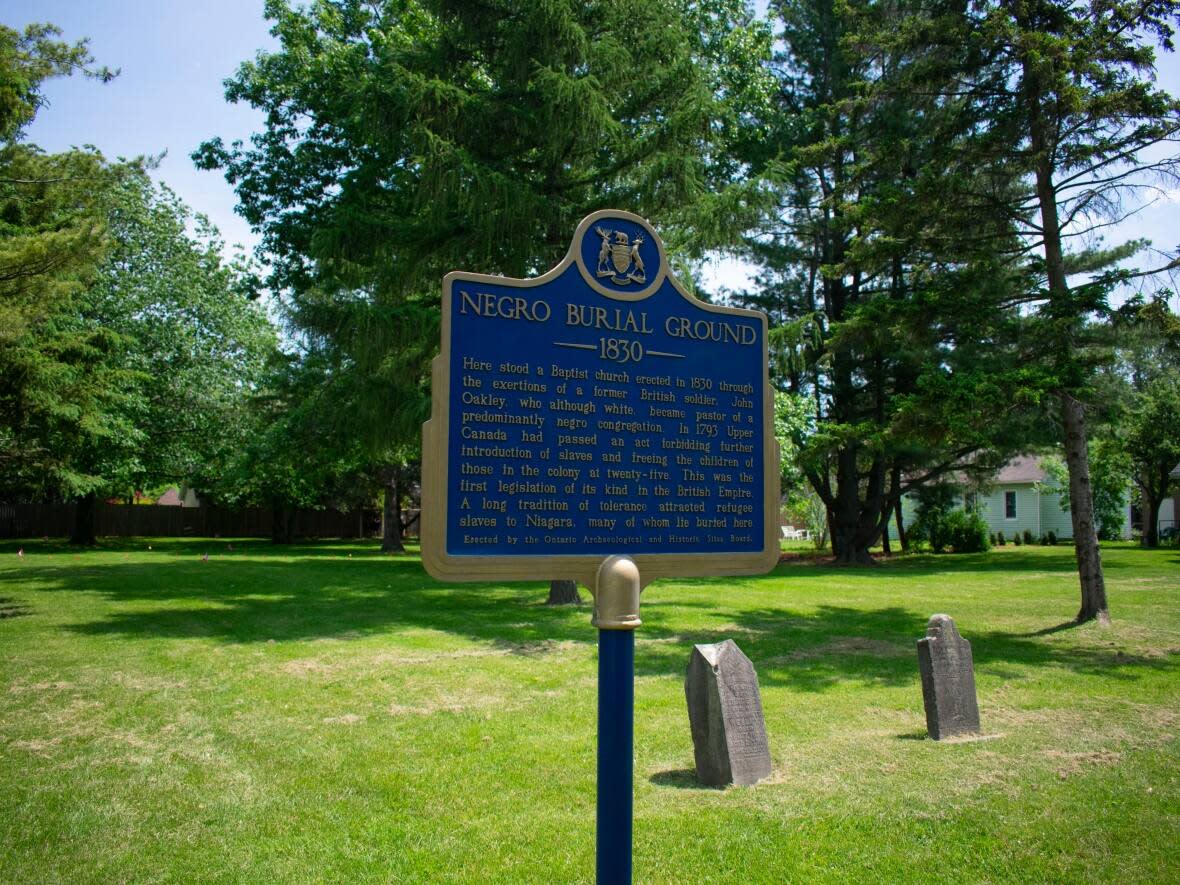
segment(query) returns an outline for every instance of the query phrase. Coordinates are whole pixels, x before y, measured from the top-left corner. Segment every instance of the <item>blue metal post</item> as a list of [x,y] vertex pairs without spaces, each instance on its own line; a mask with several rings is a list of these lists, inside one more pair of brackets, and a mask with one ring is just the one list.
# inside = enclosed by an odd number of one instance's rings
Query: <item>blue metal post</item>
[[633,630],[599,629],[597,791],[596,868],[598,885],[630,885],[632,877],[633,747],[634,679],[634,634]]

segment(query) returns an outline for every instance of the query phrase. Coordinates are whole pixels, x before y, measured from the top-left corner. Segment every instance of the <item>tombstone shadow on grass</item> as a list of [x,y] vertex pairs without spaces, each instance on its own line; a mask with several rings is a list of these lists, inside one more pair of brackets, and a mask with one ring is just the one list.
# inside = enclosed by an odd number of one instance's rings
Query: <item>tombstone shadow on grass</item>
[[787,608],[731,610],[720,604],[715,606],[717,627],[691,631],[665,631],[676,638],[675,642],[642,642],[650,625],[657,630],[664,626],[662,614],[648,609],[636,646],[636,674],[641,676],[683,672],[685,658],[694,645],[718,643],[731,638],[748,654],[757,671],[762,687],[783,687],[806,692],[823,692],[851,679],[873,685],[897,686],[911,683],[916,677],[913,667],[904,665],[901,659],[913,656],[909,647],[915,630],[924,629],[925,621],[919,614],[896,606],[874,609],[859,609],[842,606],[820,606],[810,613]]
[[694,790],[724,791],[729,786],[724,784],[716,785],[705,784],[698,779],[694,768],[682,768],[657,772],[649,777],[649,782],[655,786],[668,787],[679,789]]

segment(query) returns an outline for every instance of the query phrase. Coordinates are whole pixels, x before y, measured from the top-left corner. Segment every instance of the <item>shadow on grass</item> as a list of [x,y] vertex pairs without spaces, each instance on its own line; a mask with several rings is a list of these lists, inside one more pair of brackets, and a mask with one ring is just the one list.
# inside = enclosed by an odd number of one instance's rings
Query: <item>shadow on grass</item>
[[1044,628],[1040,630],[1017,635],[1028,637],[1044,636],[1051,635],[1071,630],[1081,626],[1081,622],[1074,620],[1070,620],[1059,624]]
[[13,618],[25,616],[31,614],[31,608],[12,598],[6,597],[0,597],[0,619]]
[[648,780],[652,785],[682,789],[724,791],[725,785],[707,785],[700,782],[697,778],[695,769],[675,769],[654,773]]
[[[221,553],[208,541],[166,539],[158,557],[141,547],[105,549],[105,555],[81,561],[38,548],[17,567],[0,570],[0,585],[99,595],[107,603],[100,618],[65,627],[79,634],[213,640],[229,644],[330,638],[343,640],[410,630],[441,631],[523,655],[543,653],[553,642],[595,643],[587,608],[548,607],[546,583],[441,585],[425,574],[416,556],[381,555],[374,542],[342,542],[274,548],[266,542],[221,542]],[[716,602],[656,601],[644,605],[644,624],[635,647],[637,675],[682,676],[692,644],[735,639],[756,665],[762,684],[820,693],[848,681],[877,686],[907,686],[917,682],[915,641],[925,634],[927,613],[897,605],[875,608],[828,605],[809,608],[730,606],[720,593]],[[1046,642],[1038,635],[993,632],[971,635],[977,672],[1020,679],[1020,667],[1054,666],[1134,680],[1145,669],[1176,669],[1178,656],[1138,657],[1079,643]],[[934,562],[903,563],[861,572],[867,581],[884,572],[920,581],[945,559]],[[1052,559],[1004,556],[1008,570],[1046,570]],[[724,626],[684,630],[685,609],[709,610],[710,622]],[[777,574],[795,577],[812,570],[786,565]],[[4,604],[23,614],[25,602],[10,599]],[[732,581],[701,581],[700,585],[723,584],[732,592]],[[816,575],[831,575],[831,570],[819,566]],[[212,551],[208,563],[199,554]]]
[[[961,572],[980,573],[1027,571],[1068,575],[1076,573],[1076,563],[1070,552],[1059,546],[1043,548],[1038,547],[1002,550],[976,554],[946,554],[916,553],[875,560],[873,566],[849,566],[803,560],[784,560],[780,566],[791,576],[845,574],[868,580],[892,579],[901,574],[916,576],[934,576]],[[1136,567],[1131,563],[1103,560],[1104,569],[1117,570]],[[1119,554],[1132,548],[1118,548]]]

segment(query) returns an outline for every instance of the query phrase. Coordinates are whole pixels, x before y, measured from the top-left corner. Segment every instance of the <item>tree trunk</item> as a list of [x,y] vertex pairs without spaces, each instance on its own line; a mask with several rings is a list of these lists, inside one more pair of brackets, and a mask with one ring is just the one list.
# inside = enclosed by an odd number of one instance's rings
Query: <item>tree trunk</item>
[[833,527],[833,548],[835,552],[835,561],[842,565],[870,565],[874,562],[868,549],[860,540],[859,525],[855,523],[847,525],[838,520]]
[[1081,605],[1077,617],[1078,623],[1096,619],[1100,624],[1109,624],[1110,619],[1105,591],[1103,572],[1095,522],[1085,430],[1085,419],[1082,403],[1068,393],[1061,393],[1065,455],[1069,477],[1071,512],[1075,551],[1081,587]]
[[70,540],[71,545],[92,546],[96,544],[95,520],[96,514],[96,495],[92,493],[81,498],[76,502],[75,511],[74,525]]
[[583,601],[578,592],[576,582],[569,580],[555,580],[550,583],[549,595],[545,604],[550,606],[565,605],[580,605]]
[[293,528],[293,513],[292,508],[282,505],[274,505],[272,509],[272,544],[288,544],[292,542]]
[[[1083,405],[1068,391],[1060,391],[1066,464],[1068,469],[1074,542],[1081,589],[1081,605],[1077,617],[1078,623],[1096,619],[1102,625],[1110,622],[1094,514]],[[1051,313],[1060,317],[1075,315],[1077,311],[1071,302],[1062,243],[1062,223],[1059,216],[1056,187],[1053,180],[1051,125],[1044,115],[1044,88],[1036,66],[1029,56],[1022,59],[1026,109],[1028,116],[1031,155],[1035,158],[1035,179],[1037,202],[1040,213],[1046,275]],[[1069,342],[1061,345],[1068,351]],[[1061,359],[1070,359],[1068,353]]]
[[1162,503],[1162,499],[1154,497],[1148,490],[1141,485],[1140,489],[1143,501],[1142,518],[1143,522],[1142,529],[1141,543],[1143,547],[1154,548],[1159,547],[1158,520],[1159,509]]
[[384,498],[383,516],[382,520],[383,534],[382,552],[393,553],[405,553],[402,537],[400,494],[400,489],[397,470],[391,470],[387,476]]

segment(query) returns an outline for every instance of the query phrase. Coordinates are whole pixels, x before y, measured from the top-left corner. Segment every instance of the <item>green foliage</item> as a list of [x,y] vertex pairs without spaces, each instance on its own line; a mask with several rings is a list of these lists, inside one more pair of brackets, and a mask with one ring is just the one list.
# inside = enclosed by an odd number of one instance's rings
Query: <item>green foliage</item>
[[[1131,463],[1121,442],[1108,436],[1096,440],[1089,446],[1092,499],[1099,537],[1104,540],[1112,540],[1121,537],[1128,500],[1128,490],[1131,479]],[[1062,512],[1070,512],[1071,505],[1068,471],[1060,455],[1051,455],[1041,459],[1040,466],[1047,474],[1048,482],[1036,486],[1041,494],[1058,494]]]
[[966,511],[957,506],[959,497],[955,488],[947,485],[937,485],[924,488],[918,495],[917,515],[909,533],[911,540],[927,543],[933,552],[942,553],[949,549],[957,553],[971,553],[986,552],[992,545],[986,522],[980,514],[974,511]]
[[240,272],[223,264],[215,231],[189,211],[167,188],[156,188],[144,172],[127,169],[103,196],[105,255],[83,287],[47,307],[42,316],[0,347],[0,359],[18,382],[4,387],[0,400],[0,480],[9,494],[84,496],[99,493],[127,493],[133,488],[169,481],[199,481],[212,475],[241,441],[240,409],[276,339],[264,312],[240,287]]
[[762,268],[753,291],[737,293],[740,302],[766,311],[772,321],[772,370],[776,385],[817,403],[815,430],[801,444],[798,464],[833,514],[836,552],[844,561],[863,561],[901,494],[955,472],[999,466],[1027,434],[1028,402],[1013,404],[1004,379],[1022,371],[1021,363],[1003,354],[1014,338],[1018,319],[1007,302],[1018,275],[1000,257],[1019,242],[1011,218],[992,212],[964,213],[936,182],[954,159],[932,133],[945,110],[929,90],[902,89],[892,75],[900,62],[857,38],[857,28],[891,24],[875,20],[886,8],[862,2],[840,4],[772,2],[770,11],[782,42],[772,70],[779,88],[751,113],[753,137],[734,144],[775,204],[747,241],[746,254]]
[[1159,503],[1172,491],[1180,487],[1180,481],[1172,477],[1171,472],[1180,462],[1180,379],[1173,375],[1158,377],[1147,383],[1143,389],[1135,394],[1127,427],[1126,452],[1143,507],[1145,524],[1144,543],[1149,546],[1155,546]]
[[55,39],[61,34],[60,28],[47,24],[29,24],[22,33],[0,24],[0,141],[9,142],[15,141],[45,103],[42,87],[44,80],[80,73],[107,82],[118,73],[105,68],[95,68],[85,39],[71,45]]
[[[1075,488],[1085,488],[1087,424],[1085,407],[1095,375],[1113,359],[1115,342],[1109,324],[1111,291],[1138,272],[1112,265],[1139,245],[1096,243],[1107,225],[1134,210],[1141,194],[1180,172],[1180,156],[1167,148],[1180,134],[1180,102],[1155,86],[1155,43],[1170,51],[1180,0],[1035,0],[1017,3],[987,1],[944,8],[932,19],[927,6],[902,7],[902,22],[864,30],[858,41],[874,46],[880,59],[899,60],[901,87],[929,97],[948,113],[930,116],[931,135],[948,147],[946,170],[938,176],[944,200],[956,204],[958,213],[1007,216],[1021,236],[998,247],[1013,287],[1003,303],[1023,306],[1014,364],[1029,368],[1033,383],[1021,385],[1020,394],[1052,404]],[[1081,527],[1099,524],[1090,500],[1074,501],[1083,619],[1107,616],[1097,536]],[[1084,269],[1088,280],[1070,280],[1069,273]],[[1071,254],[1071,243],[1087,244]]]
[[84,41],[71,46],[52,39],[59,32],[49,25],[31,25],[22,33],[0,25],[0,379],[0,494],[89,493],[99,485],[99,479],[76,461],[75,446],[80,435],[104,443],[108,451],[126,451],[137,431],[124,417],[129,401],[123,389],[135,373],[116,358],[125,342],[117,331],[97,325],[82,327],[75,321],[78,301],[96,280],[110,244],[108,218],[120,186],[138,170],[135,164],[109,164],[92,148],[51,155],[18,140],[43,103],[42,84],[47,79],[80,71],[107,80],[111,72],[92,69]]
[[373,483],[358,482],[363,469],[361,445],[355,442],[351,448],[324,445],[323,436],[334,433],[331,427],[333,417],[317,394],[324,388],[326,367],[318,358],[299,358],[289,354],[274,353],[244,416],[250,431],[211,490],[216,500],[229,505],[274,507],[278,509],[338,504],[343,509],[352,503],[371,498]]
[[949,514],[943,527],[947,535],[947,545],[956,553],[976,553],[988,551],[991,547],[986,520],[977,512],[957,509]]
[[[84,41],[71,45],[52,39],[60,32],[51,25],[34,24],[22,32],[0,25],[0,375],[6,380],[0,398],[0,437],[11,458],[11,425],[19,422],[30,400],[54,399],[56,388],[76,389],[84,380],[85,369],[76,377],[61,377],[27,346],[27,337],[35,328],[51,326],[51,314],[92,282],[107,247],[107,218],[111,196],[134,169],[134,164],[110,164],[91,148],[49,155],[19,139],[45,101],[41,90],[45,80],[78,72],[105,80],[114,75],[106,69],[94,69]],[[59,339],[57,350],[73,352],[82,364],[109,343],[95,340],[66,343],[55,329],[49,332]],[[64,409],[93,415],[92,398],[67,393],[59,398]]]
[[273,264],[276,289],[361,289],[377,300],[435,290],[443,273],[458,267],[523,276],[545,270],[560,258],[579,219],[593,209],[620,205],[663,221],[701,193],[709,175],[713,122],[724,114],[712,90],[729,73],[720,66],[754,51],[732,31],[744,21],[741,3],[655,4],[638,27],[634,8],[618,4],[588,4],[566,0],[539,4],[508,0],[440,3],[338,0],[300,9],[275,1],[267,6],[281,48],[244,64],[227,84],[227,99],[267,110],[267,133],[249,147],[210,140],[193,156],[205,168],[222,168],[237,189],[245,217],[267,237],[263,248]]
[[[269,285],[283,297],[284,317],[310,365],[304,379],[320,378],[320,387],[295,386],[316,403],[287,402],[293,424],[304,426],[312,413],[335,416],[310,422],[326,432],[306,436],[323,462],[353,461],[359,443],[373,472],[399,471],[414,460],[429,402],[430,364],[438,338],[438,283],[448,270],[467,269],[522,277],[544,271],[562,257],[578,221],[592,211],[614,204],[680,230],[682,241],[713,235],[732,223],[720,198],[704,207],[702,199],[733,163],[714,148],[718,132],[734,123],[715,95],[723,81],[737,94],[757,87],[757,70],[748,62],[767,42],[736,0],[695,4],[656,4],[643,10],[641,25],[634,6],[557,0],[544,3],[498,0],[489,3],[333,0],[302,6],[275,0],[266,6],[279,47],[243,64],[227,83],[226,98],[266,112],[266,128],[246,145],[211,139],[193,155],[199,166],[222,169],[238,194],[241,213],[262,236],[261,257],[270,268]],[[695,206],[691,237],[683,210]]]
[[945,526],[949,516],[954,509],[958,495],[956,487],[946,484],[934,484],[923,487],[915,493],[915,519],[909,530],[909,537],[912,542],[927,542],[935,553],[942,553],[949,542]]

